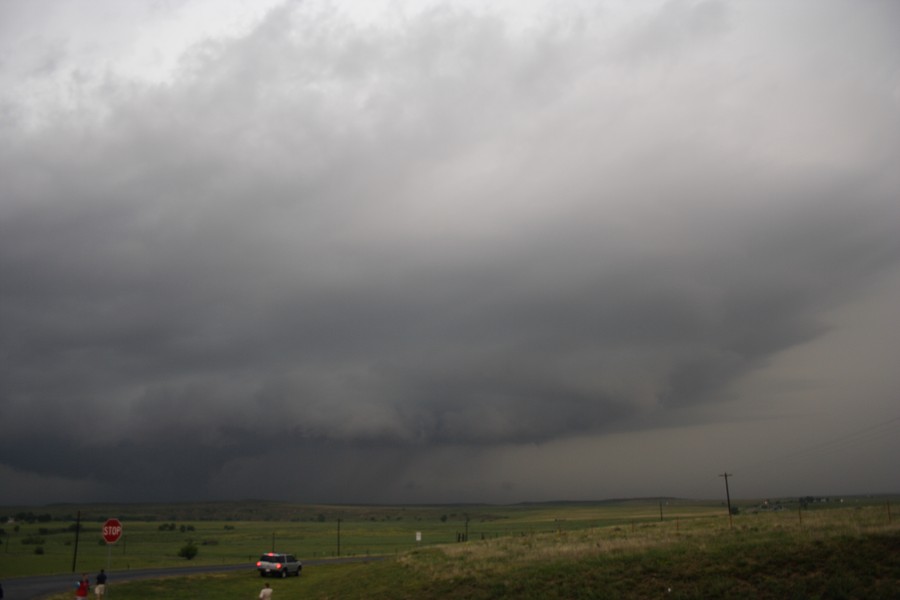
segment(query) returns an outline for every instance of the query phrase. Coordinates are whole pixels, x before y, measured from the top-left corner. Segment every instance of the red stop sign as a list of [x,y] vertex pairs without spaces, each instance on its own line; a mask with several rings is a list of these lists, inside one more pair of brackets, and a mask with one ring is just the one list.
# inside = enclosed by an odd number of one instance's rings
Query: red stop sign
[[103,539],[109,544],[116,542],[122,534],[123,530],[121,522],[117,519],[112,518],[106,521],[102,529]]

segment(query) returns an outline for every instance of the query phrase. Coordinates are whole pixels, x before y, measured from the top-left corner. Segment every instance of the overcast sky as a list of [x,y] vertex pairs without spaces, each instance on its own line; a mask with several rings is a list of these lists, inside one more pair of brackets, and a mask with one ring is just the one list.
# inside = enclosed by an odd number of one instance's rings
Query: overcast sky
[[304,502],[510,502],[652,496],[719,498],[725,471],[737,498],[900,491],[900,35],[900,4],[889,0],[530,2],[119,0],[5,0],[0,12],[0,504],[265,498]]

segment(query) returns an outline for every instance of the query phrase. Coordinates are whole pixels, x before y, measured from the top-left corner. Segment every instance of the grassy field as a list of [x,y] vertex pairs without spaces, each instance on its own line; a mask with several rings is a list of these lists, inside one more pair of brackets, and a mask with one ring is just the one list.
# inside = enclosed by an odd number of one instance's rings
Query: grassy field
[[[518,535],[609,526],[613,524],[658,521],[660,507],[654,500],[610,503],[497,506],[426,506],[422,507],[304,506],[269,503],[109,507],[89,507],[82,509],[76,557],[74,525],[78,511],[66,506],[38,509],[12,508],[0,511],[0,515],[32,514],[45,520],[3,525],[0,577],[69,573],[75,560],[76,571],[104,568],[115,570],[206,564],[254,563],[260,553],[275,549],[309,559],[342,556],[394,555],[428,545],[455,543],[467,537],[471,541]],[[663,507],[667,519],[684,519],[725,514],[719,504],[669,500]],[[125,533],[117,543],[108,546],[102,539],[101,526],[108,517],[120,518]],[[178,556],[179,550],[190,541],[198,548],[198,555],[189,562]]]
[[[813,505],[802,510],[795,504],[781,511],[755,511],[751,503],[733,518],[733,526],[719,503],[667,502],[661,508],[656,501],[499,507],[326,507],[305,521],[195,521],[194,531],[181,533],[179,520],[174,531],[159,531],[160,521],[124,522],[130,537],[126,547],[112,546],[111,569],[161,564],[189,564],[176,556],[178,545],[189,532],[199,541],[218,533],[220,543],[204,546],[191,564],[245,561],[267,548],[275,531],[277,547],[306,557],[337,555],[337,515],[341,515],[341,555],[388,554],[390,559],[376,563],[308,567],[301,578],[271,581],[278,597],[339,598],[669,598],[896,598],[900,589],[900,530],[884,499]],[[114,588],[116,599],[255,597],[263,581],[250,571],[119,584]],[[94,542],[96,550],[79,568],[92,572],[105,564],[107,549]],[[61,542],[59,550],[69,548],[58,561],[47,554],[27,558],[48,558],[50,564],[66,563],[55,572],[71,571],[72,548]],[[11,552],[3,557],[3,571],[16,561]],[[465,528],[468,515],[469,542],[457,542]],[[415,543],[416,531],[422,532],[422,543]],[[53,599],[69,598],[68,591]]]

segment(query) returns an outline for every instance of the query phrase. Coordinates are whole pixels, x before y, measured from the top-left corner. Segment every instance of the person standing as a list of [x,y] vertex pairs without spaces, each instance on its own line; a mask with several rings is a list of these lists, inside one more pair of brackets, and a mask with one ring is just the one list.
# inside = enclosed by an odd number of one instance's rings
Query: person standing
[[85,572],[77,586],[75,596],[76,600],[87,598],[89,591],[90,586],[88,577]]
[[105,595],[106,587],[107,575],[105,574],[105,570],[101,568],[98,574],[95,579],[95,586],[94,590],[97,598],[97,600],[103,600]]
[[270,587],[269,583],[265,583],[264,588],[260,592],[258,596],[259,600],[271,600],[273,591]]

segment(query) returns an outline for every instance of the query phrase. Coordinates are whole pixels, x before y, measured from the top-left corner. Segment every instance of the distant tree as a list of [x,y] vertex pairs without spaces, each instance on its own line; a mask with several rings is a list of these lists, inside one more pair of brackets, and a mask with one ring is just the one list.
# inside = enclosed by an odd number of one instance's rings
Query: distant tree
[[188,541],[178,552],[178,556],[189,560],[193,559],[198,553],[198,548],[192,541]]

